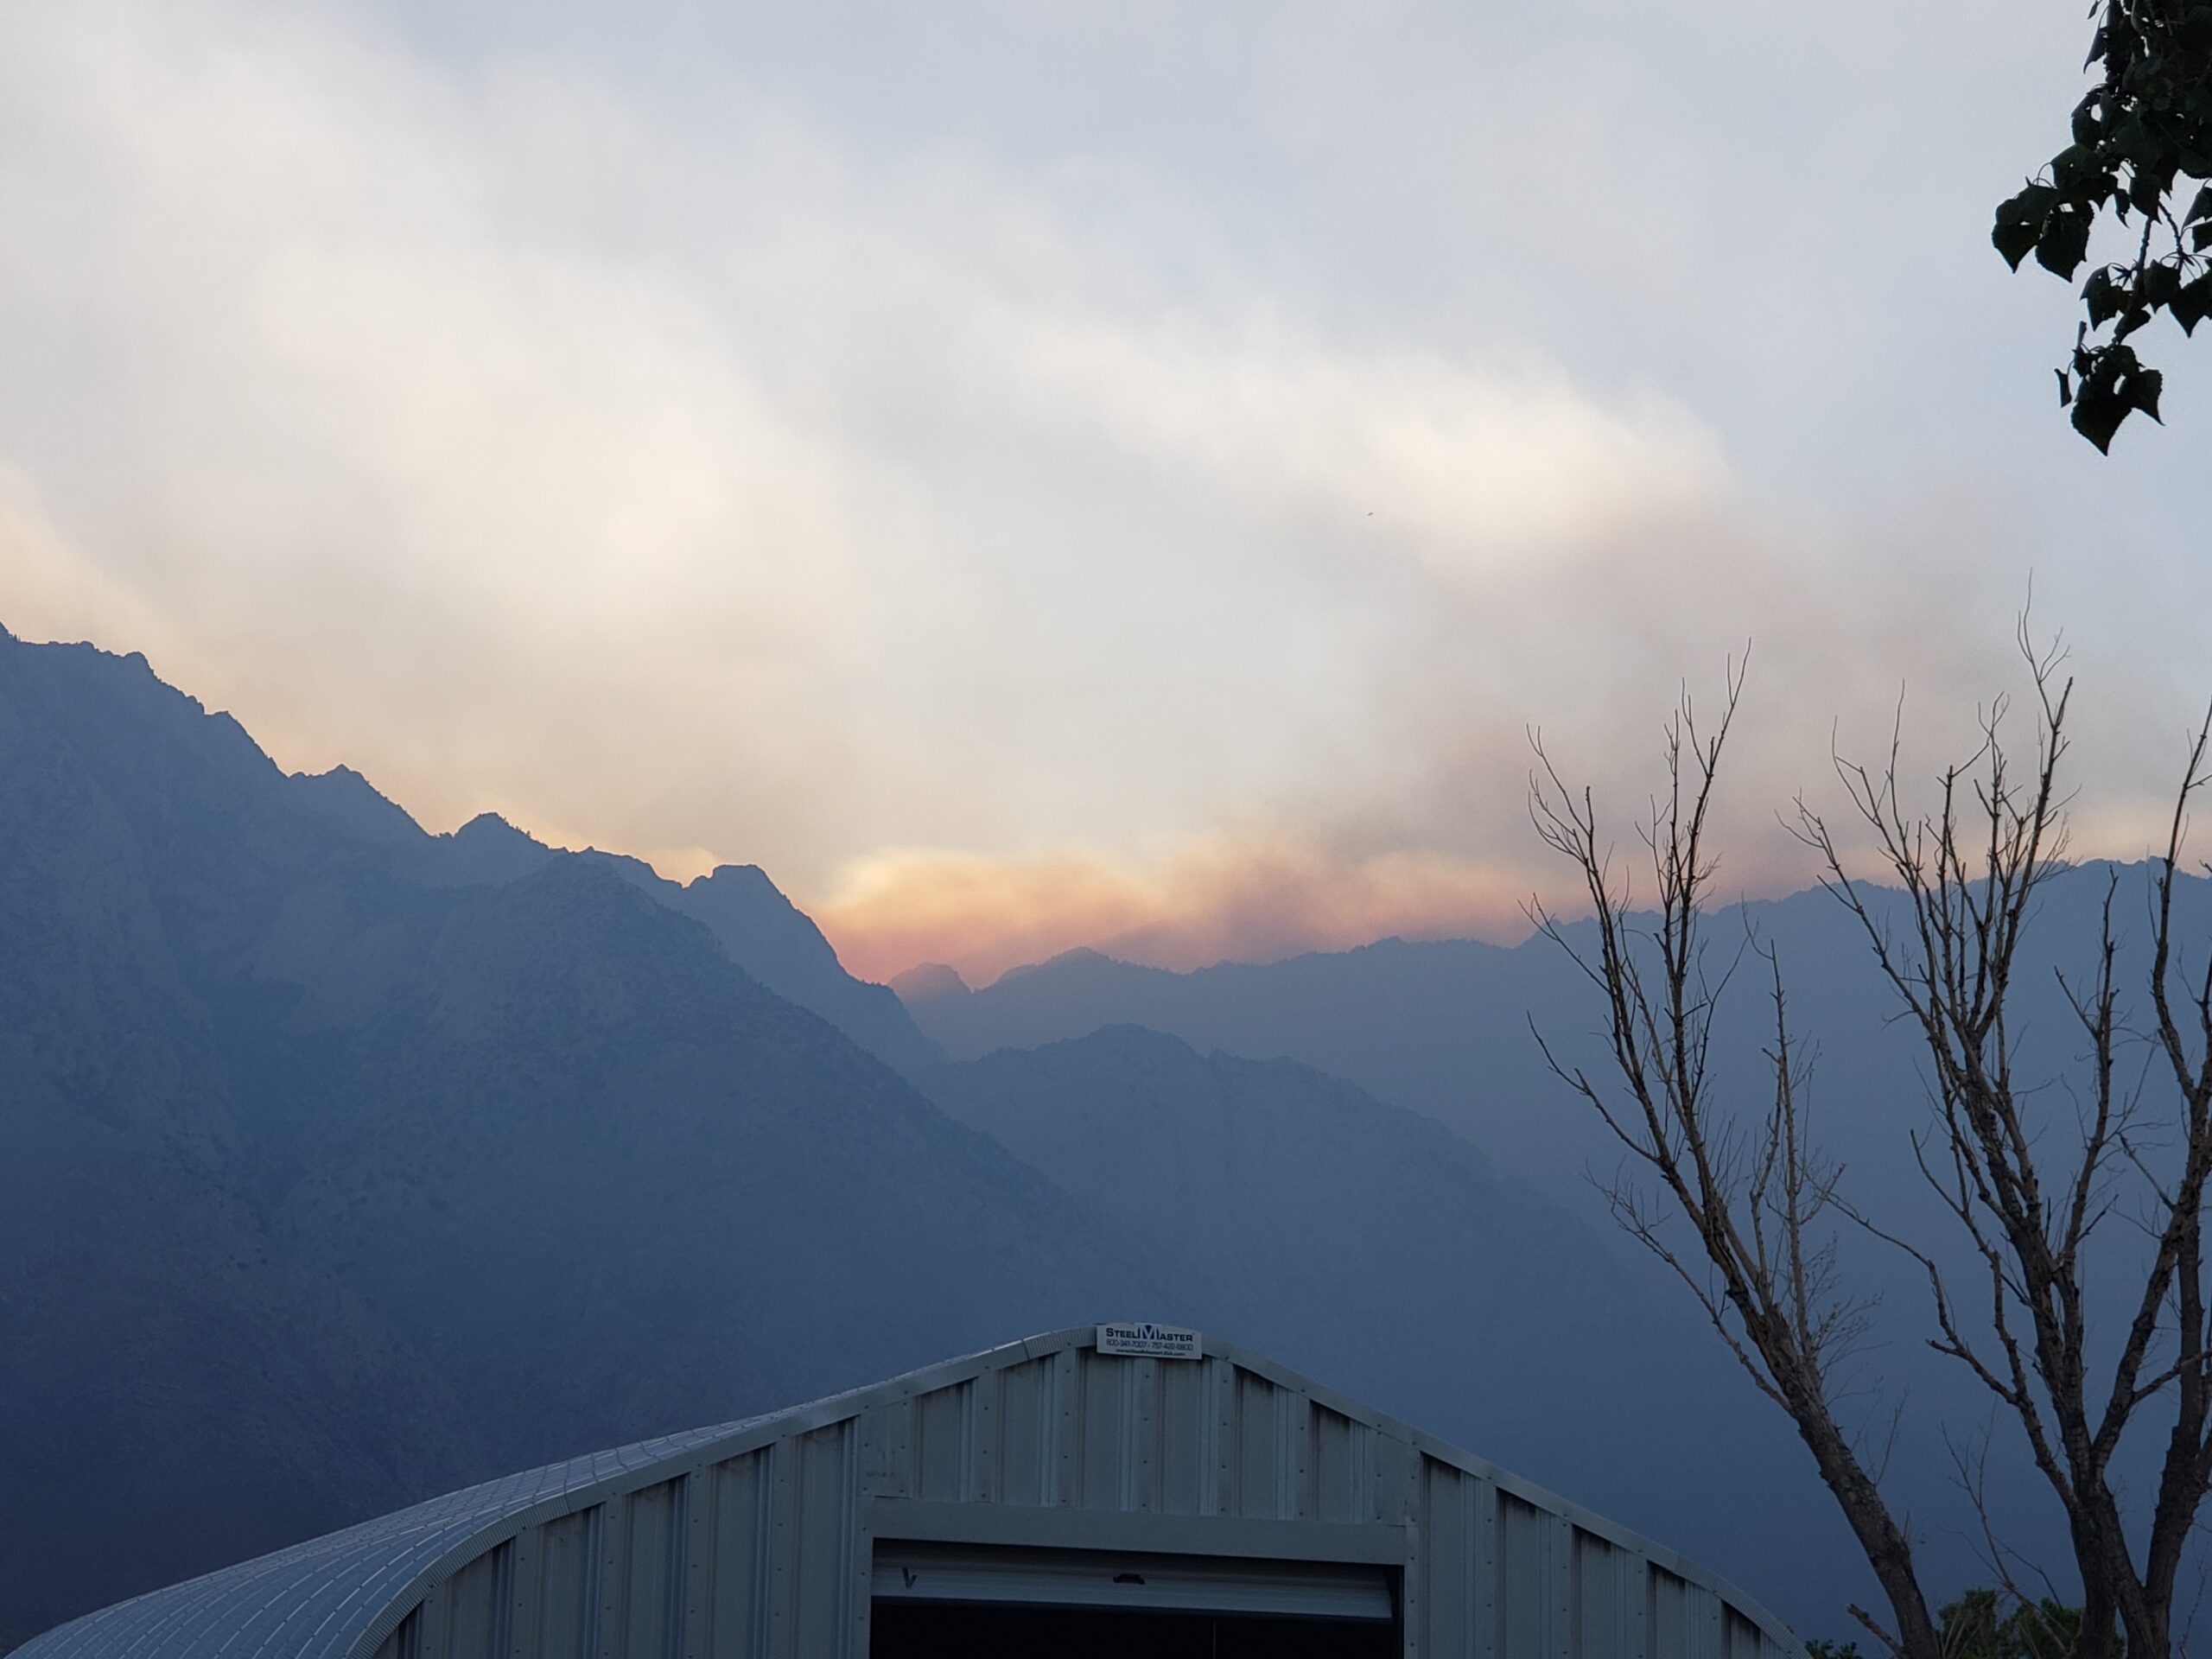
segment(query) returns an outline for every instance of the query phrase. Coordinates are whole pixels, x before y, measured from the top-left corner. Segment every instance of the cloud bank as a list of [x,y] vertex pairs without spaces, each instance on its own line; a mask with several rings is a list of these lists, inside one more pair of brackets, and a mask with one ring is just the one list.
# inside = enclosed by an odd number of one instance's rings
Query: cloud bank
[[[1163,119],[1055,130],[1009,88],[985,116],[900,101],[870,107],[802,50],[772,40],[728,43],[710,98],[628,80],[613,41],[447,37],[407,10],[108,1],[0,17],[0,621],[27,634],[147,650],[157,670],[230,709],[289,767],[346,761],[437,829],[494,809],[551,838],[632,851],[686,875],[725,859],[757,861],[818,914],[855,965],[879,975],[929,957],[987,976],[1078,943],[1185,965],[1386,933],[1510,931],[1536,862],[1522,798],[1529,728],[1626,801],[1648,783],[1658,719],[1682,676],[1715,680],[1727,653],[1756,642],[1752,709],[1732,799],[1746,883],[1789,883],[1770,809],[1815,781],[1833,721],[1882,731],[1900,683],[1945,714],[1931,737],[2005,679],[2011,614],[2031,566],[2130,694],[2164,708],[2187,664],[2178,651],[2145,670],[2099,588],[2036,541],[2035,516],[1968,481],[1898,483],[1887,442],[1775,460],[1755,365],[1732,379],[1685,367],[1666,330],[1730,316],[1798,365],[1812,348],[1800,320],[1697,296],[1669,260],[1696,264],[1719,232],[1689,212],[1713,136],[1659,123],[1641,138],[1592,102],[1562,111],[1562,145],[1510,179],[1452,143],[1505,136],[1515,76],[1484,70],[1498,88],[1499,135],[1449,135],[1442,81],[1353,76],[1340,105],[1314,101],[1343,29],[1315,13],[1269,25],[1249,91],[1186,89]],[[1594,206],[1638,143],[1680,164],[1642,198],[1618,196],[1658,255],[1631,273],[1568,245],[1540,254],[1529,193],[1582,191]],[[2110,838],[2134,835],[2164,750],[2116,712],[2105,728]],[[1485,224],[1500,228],[1447,305],[1431,285]],[[1132,90],[1166,60],[1100,48]],[[1188,49],[1227,62],[1242,36],[1200,30]],[[1395,16],[1360,49],[1418,54]],[[1583,302],[1572,327],[1548,308],[1611,290],[1625,310]],[[991,22],[963,12],[949,28],[982,41]]]

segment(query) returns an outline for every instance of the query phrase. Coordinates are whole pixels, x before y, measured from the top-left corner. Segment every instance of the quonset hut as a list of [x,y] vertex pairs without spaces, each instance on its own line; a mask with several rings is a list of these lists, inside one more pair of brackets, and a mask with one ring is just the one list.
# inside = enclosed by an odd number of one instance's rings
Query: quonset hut
[[496,1480],[95,1612],[32,1640],[16,1659],[812,1659],[993,1654],[1461,1656],[1493,1659],[1801,1659],[1791,1632],[1745,1595],[1670,1552],[1485,1463],[1225,1343],[1154,1327],[1095,1326],[1031,1338],[782,1412],[645,1442]]

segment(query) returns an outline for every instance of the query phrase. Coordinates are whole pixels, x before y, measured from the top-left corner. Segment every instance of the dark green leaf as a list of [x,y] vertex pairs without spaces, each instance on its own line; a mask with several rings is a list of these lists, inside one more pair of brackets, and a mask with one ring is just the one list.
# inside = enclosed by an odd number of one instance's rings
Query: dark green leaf
[[2153,309],[2161,308],[2171,305],[2181,289],[2181,274],[2175,266],[2164,264],[2153,264],[2144,269],[2137,290],[2143,303]]
[[2125,287],[2114,282],[2113,267],[2106,266],[2094,270],[2082,287],[2082,297],[2091,326],[2100,327],[2123,309],[2128,296]]
[[2067,407],[2072,401],[2072,388],[2069,377],[2063,369],[2054,371],[2058,382],[2060,404],[2062,408]]
[[2020,192],[1997,207],[1992,238],[1993,245],[2014,270],[2037,245],[2042,234],[2044,223],[2058,200],[2057,192],[2050,187],[2031,182]]
[[2195,325],[2212,312],[2212,275],[2206,275],[2184,284],[2171,305],[2170,313],[2186,334],[2192,334]]
[[[2075,359],[2079,381],[2070,417],[2075,429],[2102,452],[2107,451],[2112,436],[2130,413],[2146,407],[2154,413],[2160,385],[2152,372],[2142,370],[2136,353],[2126,346],[2116,344],[2092,350],[2077,349]],[[2139,384],[2148,378],[2148,387]]]
[[2130,377],[2123,390],[2132,407],[2141,410],[2155,422],[2161,423],[2158,408],[2164,378],[2158,370],[2144,369]]
[[2054,184],[2059,192],[2064,193],[2074,189],[2096,170],[2096,156],[2094,149],[2088,145],[2075,143],[2054,156],[2050,165]]
[[2069,207],[2050,215],[2035,247],[2038,263],[2056,275],[2070,280],[2086,256],[2090,222],[2087,215]]
[[2082,99],[2072,112],[2070,124],[2073,140],[2078,144],[2094,144],[2101,135],[2102,124],[2101,118],[2101,90],[2092,91]]
[[1997,220],[2032,226],[2039,231],[2042,225],[2059,202],[2059,193],[2050,186],[2030,182],[2019,193],[2000,204],[1996,211]]
[[2113,136],[2113,143],[2122,156],[2139,168],[2156,163],[2162,148],[2157,137],[2139,116],[2132,115],[2117,128]]
[[2108,389],[2094,389],[2085,382],[2073,406],[2071,422],[2075,430],[2103,453],[2107,453],[2111,440],[2130,408]]
[[2212,219],[2212,186],[2205,186],[2199,188],[2188,211],[2183,216],[2183,222],[2187,223]]

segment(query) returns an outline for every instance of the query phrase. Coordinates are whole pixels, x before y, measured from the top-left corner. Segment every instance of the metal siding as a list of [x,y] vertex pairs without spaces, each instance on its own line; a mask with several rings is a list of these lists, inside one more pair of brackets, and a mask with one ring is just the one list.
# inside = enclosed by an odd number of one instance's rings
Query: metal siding
[[[1625,1627],[1625,1653],[1628,1659],[1651,1659],[1653,1637],[1650,1630],[1649,1583],[1656,1568],[1637,1551],[1623,1550],[1624,1586],[1623,1592]],[[1785,1659],[1779,1651],[1768,1659]]]
[[1052,1356],[1053,1410],[1050,1430],[1052,1452],[1049,1488],[1051,1502],[1057,1506],[1072,1505],[1079,1502],[1083,1374],[1080,1351],[1065,1350]]
[[1315,1407],[1313,1430],[1316,1519],[1345,1523],[1367,1517],[1359,1512],[1364,1447],[1351,1420],[1324,1407]]
[[851,1552],[857,1529],[855,1443],[850,1423],[841,1423],[807,1434],[798,1440],[798,1509],[795,1538],[795,1625],[801,1637],[800,1651],[810,1656],[850,1652],[854,1579]]
[[461,1568],[448,1583],[443,1651],[448,1659],[506,1659],[509,1639],[508,1615],[512,1594],[510,1571],[512,1544],[499,1547]]
[[1123,1445],[1126,1421],[1133,1402],[1128,1398],[1128,1361],[1087,1351],[1083,1357],[1079,1502],[1087,1507],[1118,1510],[1135,1507],[1125,1480],[1130,1459],[1126,1457]]
[[1211,1514],[1215,1458],[1213,1427],[1216,1414],[1208,1391],[1209,1378],[1204,1365],[1179,1363],[1160,1367],[1157,1385],[1159,1506],[1164,1512],[1179,1515]]
[[922,1394],[915,1402],[914,1449],[921,1497],[939,1501],[972,1501],[976,1496],[970,1480],[971,1415],[969,1407],[976,1389],[971,1382]]
[[1291,1516],[1305,1520],[1319,1520],[1318,1473],[1316,1459],[1317,1407],[1308,1395],[1296,1392],[1288,1402],[1282,1423],[1286,1484],[1292,1498]]
[[1723,1621],[1726,1609],[1721,1599],[1702,1586],[1688,1585],[1691,1659],[1725,1659],[1725,1633]]
[[1277,1421],[1279,1389],[1265,1379],[1249,1373],[1239,1373],[1236,1381],[1236,1513],[1249,1517],[1275,1518],[1280,1504]]
[[1137,1358],[1128,1361],[1133,1408],[1125,1441],[1131,1465],[1126,1485],[1131,1508],[1149,1512],[1162,1510],[1161,1374],[1166,1366],[1158,1359]]
[[859,1417],[861,1489],[868,1494],[905,1497],[914,1496],[912,1449],[914,1407],[909,1399],[869,1407]]
[[1651,1575],[1655,1583],[1656,1633],[1654,1659],[1723,1659],[1719,1650],[1721,1600],[1710,1591],[1666,1570],[1655,1568]]
[[1647,1571],[1647,1659],[1688,1659],[1687,1584],[1675,1574],[1655,1565]]
[[1499,1652],[1503,1659],[1549,1659],[1554,1650],[1555,1617],[1554,1516],[1508,1493],[1503,1496],[1499,1542],[1501,1589]]
[[795,1474],[800,1450],[796,1440],[779,1440],[767,1449],[768,1570],[761,1591],[766,1603],[767,1632],[765,1653],[768,1659],[797,1659],[812,1653],[798,1624],[798,1571],[799,1483]]
[[1479,1481],[1461,1471],[1431,1461],[1423,1471],[1421,1505],[1419,1518],[1427,1569],[1417,1610],[1408,1608],[1408,1620],[1419,1633],[1419,1649],[1423,1654],[1459,1656],[1473,1653],[1479,1611],[1474,1594],[1478,1580],[1473,1570],[1477,1535],[1476,1505],[1486,1496]]
[[664,1481],[631,1495],[624,1573],[626,1586],[621,1652],[626,1659],[676,1659],[680,1631],[686,1524],[683,1512],[681,1481]]
[[997,1413],[999,1503],[1037,1507],[1047,1502],[1047,1472],[1054,1465],[1048,1440],[1055,1419],[1051,1396],[1054,1375],[1046,1363],[1034,1362],[1001,1370],[996,1379],[999,1402]]
[[1553,1620],[1548,1634],[1548,1659],[1573,1659],[1579,1563],[1574,1542],[1580,1529],[1567,1516],[1543,1511],[1551,1533],[1549,1589]]
[[622,1659],[630,1587],[626,1569],[629,1556],[632,1505],[628,1494],[616,1494],[598,1506],[601,1512],[595,1535],[596,1542],[594,1617],[590,1627],[591,1650],[601,1659]]
[[559,1517],[534,1529],[535,1584],[526,1632],[518,1630],[518,1639],[526,1635],[532,1643],[523,1659],[586,1659],[594,1648],[599,1543],[597,1530],[603,1510],[596,1505],[582,1513]]
[[682,1481],[683,1557],[682,1615],[680,1651],[686,1659],[706,1659],[714,1592],[713,1562],[714,1491],[711,1465],[702,1465],[686,1473]]
[[422,1659],[450,1659],[451,1649],[448,1640],[448,1616],[450,1609],[450,1586],[435,1586],[424,1597],[417,1615],[417,1643]]
[[1396,1435],[1374,1435],[1374,1460],[1376,1471],[1375,1519],[1399,1520],[1413,1514],[1419,1502],[1419,1483],[1429,1461],[1412,1446]]
[[1692,1585],[1691,1599],[1694,1613],[1693,1627],[1697,1639],[1696,1659],[1726,1659],[1726,1616],[1728,1611],[1723,1599],[1704,1587]]
[[1156,1525],[1203,1550],[1191,1527],[1381,1523],[1395,1529],[1408,1655],[1471,1659],[1802,1659],[1787,1630],[1724,1594],[1703,1574],[1603,1521],[1248,1355],[1217,1351],[1198,1363],[1103,1356],[1077,1332],[955,1362],[775,1416],[649,1441],[493,1482],[82,1619],[29,1644],[23,1659],[856,1659],[867,1651],[874,1498],[1164,1516]]
[[967,1387],[969,1424],[964,1448],[969,1461],[966,1492],[969,1500],[992,1503],[1000,1501],[998,1427],[999,1415],[995,1371],[987,1371]]
[[1220,1516],[1234,1514],[1236,1500],[1235,1452],[1238,1369],[1225,1360],[1209,1358],[1200,1365],[1208,1415],[1206,1427],[1210,1446],[1209,1474],[1201,1514]]
[[1628,1554],[1581,1529],[1573,1529],[1573,1587],[1575,1599],[1572,1652],[1574,1659],[1637,1659],[1630,1618],[1630,1576]]
[[764,1450],[717,1464],[709,1473],[714,1516],[711,1545],[715,1593],[709,1624],[709,1659],[758,1659],[767,1652],[769,1503],[770,1487],[765,1475],[769,1452]]
[[502,1659],[530,1659],[540,1650],[536,1630],[536,1605],[539,1590],[542,1545],[542,1528],[526,1528],[512,1541],[506,1602],[506,1639]]

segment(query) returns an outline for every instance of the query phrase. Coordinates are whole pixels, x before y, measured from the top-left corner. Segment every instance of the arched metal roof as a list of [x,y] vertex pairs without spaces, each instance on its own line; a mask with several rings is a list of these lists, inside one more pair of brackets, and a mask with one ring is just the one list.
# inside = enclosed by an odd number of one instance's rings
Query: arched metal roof
[[[879,1383],[773,1413],[643,1441],[489,1481],[91,1613],[30,1640],[13,1659],[376,1659],[404,1621],[467,1569],[525,1532],[787,1440],[858,1418],[873,1408],[932,1398],[992,1373],[1096,1347],[1093,1325],[1035,1337],[934,1365]],[[1661,1570],[1709,1603],[1716,1638],[1694,1649],[1719,1659],[1743,1651],[1718,1631],[1726,1614],[1753,1636],[1753,1649],[1765,1659],[1801,1651],[1788,1627],[1738,1590],[1666,1548],[1427,1434],[1382,1416],[1257,1356],[1209,1338],[1204,1355],[1417,1452],[1424,1459],[1483,1483],[1586,1536]]]
[[16,1650],[16,1659],[176,1659],[221,1654],[226,1659],[304,1659],[348,1655],[392,1602],[435,1579],[442,1566],[472,1559],[480,1547],[533,1519],[563,1514],[607,1491],[650,1482],[664,1464],[686,1465],[695,1454],[769,1420],[756,1418],[651,1440],[496,1478],[96,1611],[52,1630]]

